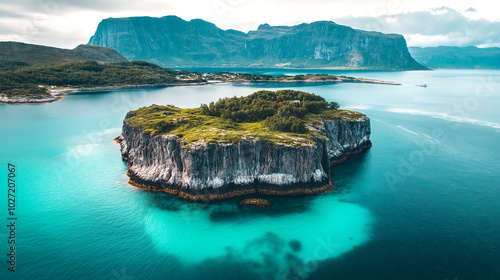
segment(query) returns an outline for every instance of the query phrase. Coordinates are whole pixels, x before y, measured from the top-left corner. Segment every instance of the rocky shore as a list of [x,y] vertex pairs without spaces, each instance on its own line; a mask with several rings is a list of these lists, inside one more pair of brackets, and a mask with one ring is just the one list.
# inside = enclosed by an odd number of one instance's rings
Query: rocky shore
[[8,97],[4,95],[0,95],[0,103],[13,104],[26,104],[49,103],[61,100],[64,95],[77,94],[85,92],[97,91],[110,90],[122,89],[137,88],[152,88],[174,86],[186,86],[207,85],[211,83],[205,82],[199,83],[173,83],[169,84],[165,83],[157,84],[124,85],[114,86],[91,87],[73,88],[69,87],[55,90],[49,90],[50,95],[42,96],[20,96]]
[[330,176],[331,166],[344,160],[349,156],[362,151],[370,147],[370,119],[363,115],[355,119],[347,119],[341,118],[308,125],[309,129],[319,132],[323,137],[314,137],[314,144],[297,146],[282,143],[270,144],[258,138],[242,140],[238,143],[210,143],[203,141],[188,144],[179,135],[162,135],[154,136],[143,132],[143,128],[130,125],[127,120],[134,113],[129,113],[124,121],[122,133],[117,139],[121,146],[122,158],[127,162],[130,184],[145,190],[165,192],[190,201],[209,201],[226,199],[258,193],[268,195],[308,195],[319,194],[334,188]]
[[30,104],[45,103],[49,103],[61,100],[62,98],[61,93],[51,92],[50,95],[40,96],[17,96],[9,97],[4,95],[0,95],[0,103],[11,104]]
[[270,202],[268,200],[260,198],[249,198],[242,200],[239,204],[240,206],[245,207],[253,207],[265,209],[269,209],[271,206]]

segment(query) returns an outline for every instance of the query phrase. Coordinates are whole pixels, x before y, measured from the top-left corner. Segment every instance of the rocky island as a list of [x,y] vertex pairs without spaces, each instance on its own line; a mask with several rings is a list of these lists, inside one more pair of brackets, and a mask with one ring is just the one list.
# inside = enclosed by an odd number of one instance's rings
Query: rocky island
[[220,200],[250,194],[283,195],[317,194],[333,189],[330,173],[331,166],[352,154],[360,152],[370,147],[370,119],[361,113],[338,109],[337,102],[328,102],[322,97],[305,92],[290,90],[259,91],[245,97],[226,98],[191,109],[183,109],[170,105],[164,106],[154,105],[129,112],[125,118],[122,133],[117,139],[121,146],[122,157],[127,163],[130,183],[142,189],[165,192],[189,200]]

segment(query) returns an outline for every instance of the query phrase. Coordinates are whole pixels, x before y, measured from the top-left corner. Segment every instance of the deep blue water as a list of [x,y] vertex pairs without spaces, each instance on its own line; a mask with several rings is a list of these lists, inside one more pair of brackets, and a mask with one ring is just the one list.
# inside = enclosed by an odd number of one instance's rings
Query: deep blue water
[[[342,84],[220,84],[212,86],[172,87],[162,89],[109,91],[68,96],[56,103],[32,105],[0,105],[0,147],[1,163],[0,174],[4,196],[0,205],[1,221],[7,224],[7,163],[16,164],[16,223],[17,273],[7,272],[8,234],[5,225],[0,233],[0,279],[451,279],[500,279],[500,111],[500,71],[474,70],[448,70],[407,72],[313,71],[260,69],[254,72],[264,74],[331,73],[401,82],[401,86],[348,83]],[[273,206],[269,211],[237,208],[238,199],[209,205],[188,203],[166,195],[139,191],[126,184],[126,165],[122,162],[118,145],[111,140],[120,133],[122,121],[127,111],[152,104],[174,104],[181,107],[193,107],[225,96],[246,95],[260,89],[292,88],[316,93],[347,108],[363,112],[371,118],[373,147],[365,153],[355,156],[332,170],[336,190],[319,196],[295,198],[271,198]],[[426,83],[428,88],[414,86]]]

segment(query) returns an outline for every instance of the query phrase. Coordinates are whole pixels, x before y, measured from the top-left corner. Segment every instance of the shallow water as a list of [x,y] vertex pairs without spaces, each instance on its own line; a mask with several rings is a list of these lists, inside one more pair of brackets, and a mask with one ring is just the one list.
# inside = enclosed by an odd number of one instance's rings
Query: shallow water
[[[0,105],[0,150],[2,166],[13,163],[17,166],[17,273],[8,272],[5,260],[0,275],[10,279],[363,279],[499,279],[500,193],[500,112],[500,71],[472,70],[440,70],[415,72],[333,71],[328,73],[396,81],[402,86],[349,83],[339,84],[227,84],[142,90],[122,90],[66,96],[61,102],[39,105]],[[237,206],[239,199],[209,205],[188,203],[163,194],[138,191],[126,184],[126,165],[122,162],[118,145],[111,140],[120,133],[121,124],[127,111],[152,104],[174,104],[180,107],[191,107],[227,96],[247,95],[258,89],[292,88],[320,94],[329,101],[338,101],[342,107],[361,111],[371,118],[373,148],[338,166],[332,172],[337,190],[316,197],[272,198],[271,210],[242,209]],[[281,70],[254,70],[269,74],[307,74],[315,71]],[[2,256],[7,253],[7,232],[2,230],[0,238]],[[0,172],[1,180],[6,182],[7,168]],[[1,218],[6,221],[6,198]],[[428,88],[414,86],[426,83]]]

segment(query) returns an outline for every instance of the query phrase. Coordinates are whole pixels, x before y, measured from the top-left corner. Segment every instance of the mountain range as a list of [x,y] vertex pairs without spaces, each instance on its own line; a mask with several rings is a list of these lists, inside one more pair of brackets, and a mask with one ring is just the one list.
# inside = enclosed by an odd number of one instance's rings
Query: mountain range
[[0,42],[0,69],[14,69],[28,65],[51,64],[85,60],[92,60],[103,63],[122,62],[129,60],[143,60],[158,64],[164,67],[179,68],[205,67],[280,68],[317,68],[383,70],[420,70],[429,68],[436,69],[500,69],[500,48],[454,47],[446,46],[421,48],[417,47],[407,47],[403,36],[358,30],[326,21],[315,22],[293,26],[271,26],[265,23],[256,30],[245,33],[234,30],[223,30],[208,22],[198,19],[186,21],[174,16],[168,16],[161,18],[141,17],[104,19],[99,25],[94,35],[87,45],[80,45],[73,49],[66,49],[15,42]]
[[292,26],[271,26],[267,24],[260,25],[257,30],[246,33],[234,30],[223,30],[211,23],[198,19],[187,21],[175,16],[168,16],[160,18],[146,17],[110,18],[101,21],[94,35],[87,44],[108,47],[114,49],[130,60],[143,60],[155,63],[165,67],[179,68],[186,67],[249,67],[258,68],[263,67],[316,68],[384,70],[422,70],[427,68],[416,62],[408,51],[405,39],[402,35],[373,32],[359,30],[327,21],[322,21]]
[[25,63],[29,65],[46,64],[53,64],[76,61],[87,60],[93,60],[104,63],[117,62],[125,62],[128,60],[119,53],[113,49],[104,47],[87,45],[80,45],[73,49],[64,49],[39,45],[28,44],[17,42],[0,42],[0,62],[8,62]]
[[474,46],[462,47],[441,46],[439,47],[428,47],[424,48],[414,47],[410,47],[409,50],[412,56],[419,62],[431,68],[463,69],[500,69],[500,48],[478,48]]

